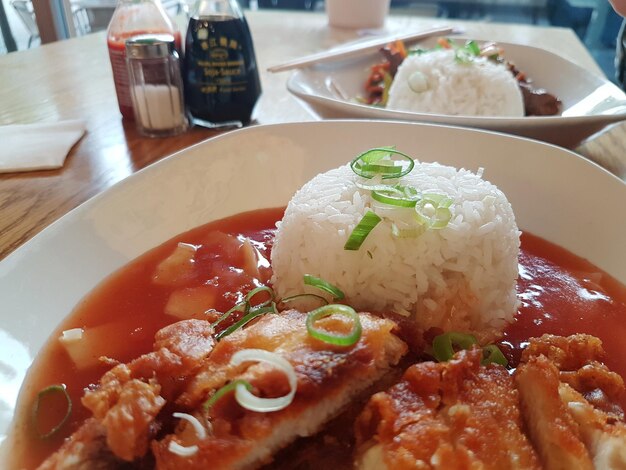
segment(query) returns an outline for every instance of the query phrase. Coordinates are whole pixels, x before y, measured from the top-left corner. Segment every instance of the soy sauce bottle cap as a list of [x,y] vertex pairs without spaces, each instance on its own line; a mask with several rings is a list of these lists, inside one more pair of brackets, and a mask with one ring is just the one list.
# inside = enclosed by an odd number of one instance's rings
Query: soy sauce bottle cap
[[156,59],[168,57],[174,53],[175,49],[175,43],[174,39],[171,35],[159,34],[146,34],[133,37],[125,42],[126,52],[129,59]]

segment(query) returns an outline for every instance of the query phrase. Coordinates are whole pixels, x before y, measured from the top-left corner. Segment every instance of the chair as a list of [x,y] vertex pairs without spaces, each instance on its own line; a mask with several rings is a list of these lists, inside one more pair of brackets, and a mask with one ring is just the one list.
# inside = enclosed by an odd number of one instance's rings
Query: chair
[[34,39],[36,39],[40,37],[33,8],[31,2],[26,0],[12,0],[11,4],[17,13],[30,35],[28,43],[28,48],[30,48]]
[[188,7],[187,3],[183,0],[160,0],[165,10],[173,17],[174,17],[182,13],[188,13]]
[[115,8],[114,6],[104,5],[92,5],[90,6],[85,6],[84,11],[87,18],[88,29],[91,33],[107,29],[113,15]]

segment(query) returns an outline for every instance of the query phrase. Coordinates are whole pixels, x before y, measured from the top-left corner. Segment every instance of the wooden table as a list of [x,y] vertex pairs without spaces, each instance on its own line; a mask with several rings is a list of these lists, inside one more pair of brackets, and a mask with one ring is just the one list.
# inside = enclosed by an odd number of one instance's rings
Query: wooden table
[[[123,123],[118,111],[104,33],[98,33],[0,57],[0,124],[27,123],[65,119],[82,119],[86,121],[88,132],[70,153],[63,168],[58,170],[8,174],[0,175],[0,260],[51,223],[78,205],[136,171],[172,153],[215,135],[216,131],[196,128],[178,137],[155,139],[140,137],[132,123]],[[328,28],[324,14],[271,11],[246,11],[254,39],[264,92],[255,112],[256,122],[263,124],[315,119],[287,92],[285,84],[290,73],[274,75],[264,72],[268,66],[327,48],[358,37],[356,32]],[[515,42],[548,48],[598,74],[602,72],[574,33],[569,29],[454,21],[454,25],[462,26],[468,34],[479,39]],[[405,16],[388,18],[387,27],[389,31],[428,28],[441,20]]]

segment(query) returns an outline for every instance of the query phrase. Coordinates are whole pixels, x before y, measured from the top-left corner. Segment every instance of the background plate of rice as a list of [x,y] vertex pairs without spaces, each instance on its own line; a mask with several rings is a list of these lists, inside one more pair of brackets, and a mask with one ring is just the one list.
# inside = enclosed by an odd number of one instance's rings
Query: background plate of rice
[[[504,57],[511,61],[532,80],[535,87],[542,88],[555,95],[562,101],[562,113],[556,116],[502,117],[449,115],[402,111],[360,104],[354,99],[365,94],[363,86],[368,75],[370,66],[381,61],[383,57],[378,51],[355,59],[316,65],[296,71],[288,80],[287,87],[317,118],[387,119],[447,124],[498,131],[537,139],[570,148],[574,147],[586,138],[610,124],[626,119],[626,94],[604,77],[596,75],[557,55],[543,49],[525,45],[497,42],[504,50]],[[436,37],[418,44],[422,49],[436,45]],[[455,41],[462,43],[468,39],[454,37]]]
[[262,208],[286,206],[296,191],[316,175],[345,164],[363,151],[373,147],[393,145],[423,162],[437,162],[474,172],[483,167],[483,178],[498,186],[511,203],[518,226],[585,257],[626,285],[626,219],[623,215],[626,198],[626,184],[600,167],[566,150],[531,140],[477,130],[411,123],[363,121],[325,121],[251,127],[224,134],[184,150],[132,175],[61,218],[0,262],[0,442],[12,417],[15,401],[26,370],[49,334],[83,297],[103,279],[132,259],[178,234],[208,222],[238,213]]

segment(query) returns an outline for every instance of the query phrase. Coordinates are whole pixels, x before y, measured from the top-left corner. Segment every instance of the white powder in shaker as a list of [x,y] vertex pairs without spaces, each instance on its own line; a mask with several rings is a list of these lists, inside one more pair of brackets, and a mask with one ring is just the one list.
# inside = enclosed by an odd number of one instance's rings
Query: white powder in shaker
[[136,110],[143,127],[150,130],[163,130],[172,129],[183,124],[184,116],[179,95],[179,91],[177,87],[169,85],[147,85],[134,87],[134,94]]

